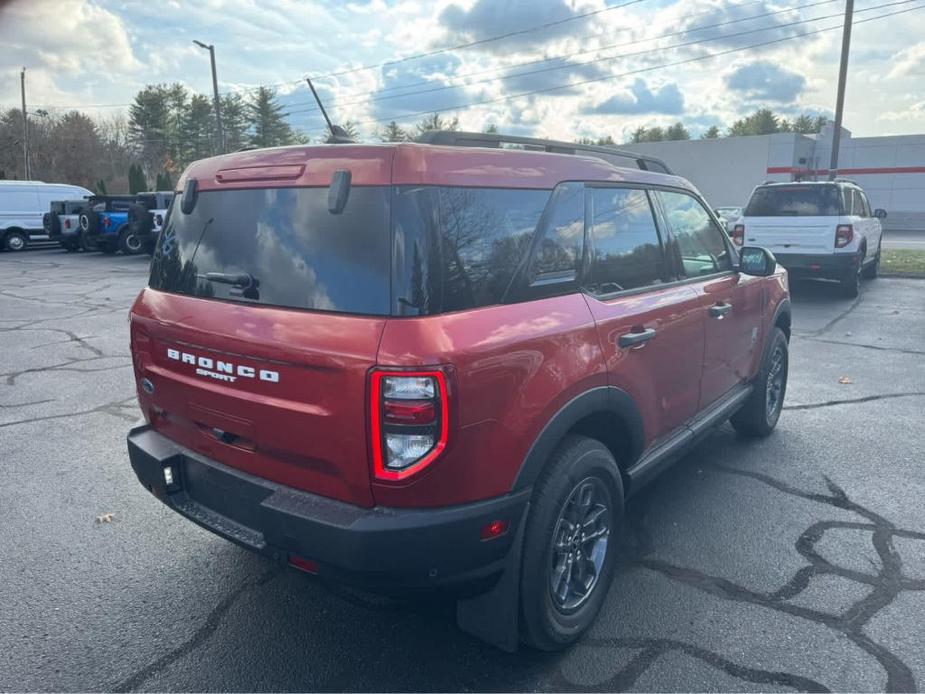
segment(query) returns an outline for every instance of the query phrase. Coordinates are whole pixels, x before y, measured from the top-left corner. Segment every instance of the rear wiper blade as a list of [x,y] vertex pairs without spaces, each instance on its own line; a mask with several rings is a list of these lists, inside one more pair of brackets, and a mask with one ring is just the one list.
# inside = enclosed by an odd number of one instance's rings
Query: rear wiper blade
[[212,282],[226,284],[239,287],[248,287],[255,283],[253,276],[247,273],[243,273],[239,274],[235,273],[210,272],[201,276],[206,280]]

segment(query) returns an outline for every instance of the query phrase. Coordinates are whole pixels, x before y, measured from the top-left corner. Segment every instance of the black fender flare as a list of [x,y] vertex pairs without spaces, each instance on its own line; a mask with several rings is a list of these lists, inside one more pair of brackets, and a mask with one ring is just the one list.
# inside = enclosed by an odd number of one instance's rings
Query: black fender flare
[[642,417],[634,401],[626,391],[614,386],[599,386],[583,392],[568,402],[551,417],[532,445],[522,464],[512,487],[512,491],[518,491],[530,487],[534,484],[550,455],[568,431],[578,422],[587,416],[601,412],[610,413],[621,422],[629,433],[628,447],[630,452],[629,460],[619,461],[623,469],[627,469],[641,454],[644,447],[644,430]]
[[779,319],[782,315],[786,315],[788,318],[788,323],[792,325],[792,316],[791,303],[789,298],[784,298],[778,303],[771,320],[769,324],[769,329],[777,325]]

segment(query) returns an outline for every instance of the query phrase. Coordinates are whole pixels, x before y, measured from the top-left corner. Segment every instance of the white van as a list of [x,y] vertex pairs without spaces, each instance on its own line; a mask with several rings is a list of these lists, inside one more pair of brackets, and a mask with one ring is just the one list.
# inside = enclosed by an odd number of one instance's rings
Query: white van
[[853,297],[859,294],[861,277],[875,278],[878,273],[881,254],[882,221],[887,215],[884,209],[871,210],[866,194],[858,185],[846,179],[822,182],[765,183],[755,188],[741,218],[734,225],[732,239],[736,245],[758,245],[769,249],[794,278],[813,277],[839,280],[846,295]]
[[0,250],[23,250],[30,240],[45,240],[47,236],[43,228],[43,215],[49,211],[51,200],[77,199],[93,195],[90,191],[82,187],[65,184],[48,184],[36,181],[5,181],[0,181]]

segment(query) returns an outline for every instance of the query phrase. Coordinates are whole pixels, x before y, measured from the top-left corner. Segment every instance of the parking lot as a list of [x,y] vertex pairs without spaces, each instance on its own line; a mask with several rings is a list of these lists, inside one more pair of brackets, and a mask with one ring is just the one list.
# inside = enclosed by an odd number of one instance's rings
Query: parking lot
[[441,601],[401,602],[330,588],[240,549],[169,511],[138,484],[127,461],[123,438],[137,417],[126,324],[127,308],[146,280],[148,256],[114,257],[49,250],[0,254],[0,472],[0,549],[0,690],[709,690],[912,691],[925,684],[925,435],[925,281],[882,278],[865,284],[860,300],[841,300],[834,285],[810,284],[794,286],[790,384],[780,426],[770,438],[756,443],[739,440],[726,424],[630,504],[621,539],[621,568],[601,617],[587,638],[565,654],[502,653],[456,630],[452,604]]

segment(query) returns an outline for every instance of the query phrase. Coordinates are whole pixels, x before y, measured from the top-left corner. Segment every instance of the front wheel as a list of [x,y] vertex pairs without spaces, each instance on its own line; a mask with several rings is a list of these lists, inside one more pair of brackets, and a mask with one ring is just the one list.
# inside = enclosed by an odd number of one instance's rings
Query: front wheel
[[21,251],[27,246],[27,238],[22,232],[16,231],[12,231],[7,233],[4,239],[3,247],[9,251]]
[[521,639],[534,648],[549,651],[562,649],[574,642],[590,627],[604,603],[614,573],[616,533],[623,516],[623,491],[619,469],[610,451],[599,441],[581,436],[568,436],[556,449],[535,488],[525,532],[521,578]]
[[143,252],[143,244],[137,233],[131,228],[127,228],[120,233],[118,241],[119,249],[126,255],[135,255]]
[[746,436],[761,437],[769,435],[776,426],[780,416],[786,391],[789,363],[789,353],[786,335],[780,328],[774,326],[762,365],[753,384],[753,390],[741,409],[730,418],[731,423],[737,432]]

